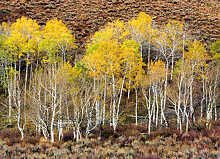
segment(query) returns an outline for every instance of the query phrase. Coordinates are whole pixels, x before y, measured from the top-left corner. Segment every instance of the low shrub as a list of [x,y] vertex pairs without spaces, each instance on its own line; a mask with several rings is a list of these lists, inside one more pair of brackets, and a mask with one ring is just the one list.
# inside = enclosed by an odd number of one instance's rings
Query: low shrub
[[12,146],[17,143],[20,143],[21,141],[21,139],[19,138],[14,137],[12,138],[8,138],[7,142],[6,143],[8,146]]
[[68,141],[65,145],[65,148],[69,150],[70,151],[72,151],[72,146],[74,146],[74,143],[72,141]]
[[41,148],[43,152],[47,152],[45,151],[50,147],[46,144],[41,144]]
[[52,143],[52,146],[58,148],[59,150],[62,144],[62,142],[61,141],[57,141],[57,142]]
[[40,137],[31,136],[27,136],[24,138],[24,142],[30,144],[34,145],[38,144],[40,139],[38,138]]
[[161,158],[155,155],[150,155],[148,156],[140,159],[161,159]]
[[114,134],[114,132],[112,128],[108,126],[104,127],[104,128],[101,135],[102,135],[102,137],[107,139],[108,138]]
[[7,139],[14,138],[20,138],[21,137],[20,133],[18,129],[14,129],[6,128],[8,129],[4,129],[0,131],[0,138],[5,139],[6,139],[9,138]]
[[63,133],[63,141],[65,142],[69,141],[73,141],[74,140],[74,136],[73,131],[69,130],[71,131],[67,131]]

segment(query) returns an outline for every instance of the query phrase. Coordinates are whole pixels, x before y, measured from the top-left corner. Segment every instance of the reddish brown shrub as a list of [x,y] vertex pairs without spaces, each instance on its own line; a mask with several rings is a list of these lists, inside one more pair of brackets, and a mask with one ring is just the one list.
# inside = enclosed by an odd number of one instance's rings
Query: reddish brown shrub
[[60,149],[60,147],[62,144],[62,142],[58,142],[60,141],[52,143],[52,146],[57,148]]
[[199,138],[201,134],[200,132],[195,130],[192,130],[187,133],[185,132],[183,133],[178,135],[177,140],[182,141],[194,141],[194,140]]
[[12,146],[17,143],[20,143],[21,142],[20,138],[19,138],[13,137],[15,138],[9,138],[6,143],[8,146]]
[[123,135],[127,137],[131,136],[135,136],[141,134],[139,133],[141,132],[136,129],[129,129],[131,130],[127,129],[123,132]]
[[44,153],[49,147],[47,144],[42,144],[41,147]]
[[213,121],[213,124],[212,122],[213,127],[220,127],[220,120],[216,120],[218,121]]
[[161,158],[155,155],[150,155],[144,158],[139,158],[142,159],[161,159]]
[[74,136],[73,131],[70,130],[63,133],[63,141],[66,142],[71,140],[72,142],[74,140]]
[[32,136],[28,136],[24,138],[24,142],[30,144],[35,145],[40,142],[38,141],[40,140],[39,137]]
[[15,129],[3,129],[2,131],[1,129],[0,136],[2,139],[11,138],[20,138],[21,137],[20,134],[19,130]]
[[163,129],[159,129],[155,131],[152,131],[149,137],[152,139],[158,136],[169,137],[174,135],[172,134],[178,134],[178,133],[175,129],[169,128],[161,128]]
[[147,129],[145,127],[138,125],[131,124],[129,125],[119,126],[117,132],[120,133],[120,134],[128,137],[129,136],[136,136],[143,132],[147,132]]

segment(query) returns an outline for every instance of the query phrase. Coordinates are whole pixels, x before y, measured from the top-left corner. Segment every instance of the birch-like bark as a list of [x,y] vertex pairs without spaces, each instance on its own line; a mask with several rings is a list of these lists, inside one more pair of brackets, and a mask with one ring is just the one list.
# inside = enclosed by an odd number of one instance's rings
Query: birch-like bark
[[106,103],[107,89],[107,78],[105,73],[105,75],[104,79],[105,77],[104,82],[104,95],[103,108],[103,118],[102,116],[103,120],[102,123],[104,126],[105,122],[105,115],[106,107]]
[[138,125],[138,91],[136,87],[135,89],[136,100],[135,105],[135,113],[136,125]]
[[180,78],[180,80],[178,84],[178,96],[177,111],[177,123],[179,126],[180,133],[182,133],[182,124],[180,116],[181,104],[181,97],[182,93],[181,92],[183,80],[184,76],[183,78],[183,73],[181,73]]

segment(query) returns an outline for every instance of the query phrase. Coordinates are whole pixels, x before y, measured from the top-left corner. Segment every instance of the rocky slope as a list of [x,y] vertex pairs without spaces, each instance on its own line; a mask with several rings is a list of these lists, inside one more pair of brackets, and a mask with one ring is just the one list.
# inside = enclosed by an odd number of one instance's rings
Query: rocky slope
[[13,22],[18,18],[22,16],[26,16],[37,20],[39,24],[45,24],[46,21],[55,17],[63,20],[68,26],[76,37],[78,45],[82,47],[90,36],[102,26],[107,23],[116,19],[126,20],[136,16],[139,12],[143,11],[152,16],[156,24],[165,24],[170,19],[175,19],[184,22],[192,32],[193,35],[207,44],[220,38],[220,15],[219,11],[220,5],[219,0],[25,0],[0,0],[0,22],[7,21]]

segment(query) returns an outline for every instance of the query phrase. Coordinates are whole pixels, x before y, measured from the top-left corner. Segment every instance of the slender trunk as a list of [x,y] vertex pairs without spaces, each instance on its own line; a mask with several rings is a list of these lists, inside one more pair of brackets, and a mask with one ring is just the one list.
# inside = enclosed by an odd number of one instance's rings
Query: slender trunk
[[109,112],[110,116],[110,123],[109,121],[111,127],[113,124],[112,117],[113,119],[113,97],[111,95],[110,106]]
[[180,81],[178,87],[178,100],[177,115],[177,123],[179,126],[180,131],[182,134],[182,127],[180,115],[180,111],[181,107],[180,108],[181,104],[181,93],[182,95],[181,91],[183,79],[183,74],[179,75],[181,76],[180,79]]
[[52,111],[51,123],[50,127],[51,133],[50,131],[51,135],[51,141],[53,144],[54,140],[54,128],[55,116],[56,104],[53,104],[52,108],[53,106]]
[[[22,141],[24,138],[24,128],[25,122],[22,127],[21,122],[21,112],[22,114],[21,108],[22,104],[21,103],[21,90],[19,88],[15,91],[17,91],[16,96],[14,94],[14,103],[17,109],[17,125],[19,132],[20,130],[21,136]],[[16,86],[16,83],[15,84]]]
[[166,74],[164,88],[164,99],[162,109],[163,109],[162,114],[163,112],[163,118],[166,126],[168,126],[168,124],[165,117],[164,112],[164,111],[166,107],[166,101],[167,97],[166,99],[167,93],[167,89],[168,75],[168,60],[166,60]]
[[214,98],[213,96],[214,100],[214,102],[213,100],[214,104],[215,118],[216,121],[217,119],[217,108],[216,99],[217,97],[216,92],[217,84],[219,76],[219,70],[217,70],[216,77],[214,83],[214,89],[213,94]]
[[105,75],[104,88],[104,99],[103,103],[104,101],[103,110],[103,119],[102,123],[104,126],[105,122],[105,115],[106,105],[106,101],[107,87],[107,82],[106,73]]
[[158,97],[158,93],[156,88],[155,92],[156,104],[156,127],[158,127],[158,122],[159,110]]
[[8,114],[9,122],[11,124],[12,110],[12,91],[11,93],[12,89],[12,81],[10,78],[8,86],[8,98],[9,109],[8,112],[9,110]]
[[[117,105],[117,117],[116,115],[117,119],[117,122],[115,123],[118,123],[119,117],[120,105],[123,91],[125,79],[125,75],[123,78],[123,79],[120,90],[119,95],[119,97]],[[117,124],[116,125],[117,127]]]
[[54,125],[56,112],[57,102],[57,87],[55,71],[56,67],[55,65],[51,66],[53,67],[52,70],[52,74],[54,77],[55,78],[53,82],[51,81],[52,82],[51,85],[52,91],[51,93],[53,101],[52,106],[52,113],[51,122],[50,129],[51,133],[50,131],[51,135],[51,141],[53,144],[54,140]]
[[26,104],[26,99],[27,89],[27,85],[28,71],[28,65],[26,61],[26,68],[25,77],[24,90],[24,107]]
[[99,125],[100,123],[100,107],[99,100],[96,100],[96,108],[95,106],[96,110],[96,125]]
[[112,116],[112,121],[114,132],[116,129],[116,124],[117,126],[116,121],[117,123],[116,118],[116,97],[115,86],[115,82],[114,75],[112,75],[112,91],[113,97],[113,101],[112,105],[113,103],[112,107],[113,105]]
[[151,43],[150,39],[151,41],[151,37],[149,40],[148,51],[148,67],[150,64],[150,57],[151,47]]
[[58,136],[59,142],[63,136],[63,129],[62,116],[63,118],[62,111],[62,106],[61,108],[62,104],[62,91],[60,94],[60,100],[59,107],[60,105],[59,111],[59,115],[58,126],[58,130],[59,134]]
[[191,82],[190,87],[190,118],[191,116],[193,123],[195,121],[194,117],[194,113],[193,102],[193,86]]
[[173,47],[171,51],[171,81],[173,79],[173,75],[174,65],[174,60],[175,54],[174,56],[176,45],[177,44],[173,44]]
[[[148,97],[149,95],[148,100],[148,134],[150,134],[151,130],[151,119],[152,115],[151,110],[151,90],[149,87],[148,93]],[[145,94],[145,99],[147,99],[146,96]]]
[[136,87],[135,90],[136,98],[136,102],[135,106],[136,104],[135,110],[136,124],[137,126],[138,124],[138,91]]
[[186,133],[188,133],[189,127],[189,117],[187,113],[185,114],[186,116]]
[[205,100],[205,81],[207,80],[203,79],[202,83],[203,87],[201,88],[203,89],[202,93],[203,91],[202,96],[203,96],[201,101],[200,104],[200,108],[201,106],[200,111],[200,117],[202,120],[203,116],[203,104]]

